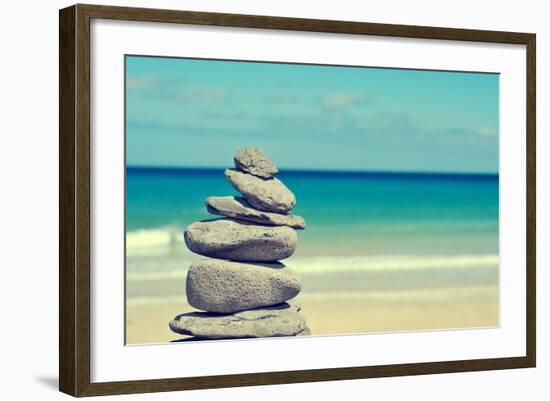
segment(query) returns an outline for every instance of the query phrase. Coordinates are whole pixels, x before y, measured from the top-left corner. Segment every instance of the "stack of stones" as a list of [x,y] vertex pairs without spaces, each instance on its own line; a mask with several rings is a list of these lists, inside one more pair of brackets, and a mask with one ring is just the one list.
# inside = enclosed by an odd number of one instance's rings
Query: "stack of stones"
[[297,234],[295,229],[305,229],[304,219],[290,213],[296,202],[295,196],[281,181],[274,177],[279,171],[261,150],[245,147],[234,156],[235,169],[227,169],[224,174],[232,186],[241,193],[243,197],[207,197],[206,202],[208,212],[226,217],[218,219],[196,222],[188,226],[184,234],[186,245],[192,252],[212,258],[198,261],[191,265],[187,274],[186,289],[188,304],[204,312],[195,312],[178,315],[170,324],[171,331],[201,339],[245,338],[310,335],[298,303],[286,303],[301,291],[301,281],[297,274],[279,261],[293,255],[297,245]]

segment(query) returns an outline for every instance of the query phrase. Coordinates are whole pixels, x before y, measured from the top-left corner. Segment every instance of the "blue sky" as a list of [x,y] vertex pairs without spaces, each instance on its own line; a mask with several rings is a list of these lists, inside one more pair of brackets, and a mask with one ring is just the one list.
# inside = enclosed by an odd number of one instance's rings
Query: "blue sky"
[[224,167],[231,165],[233,154],[242,147],[250,146],[262,148],[280,168],[452,172],[498,172],[499,75],[468,73],[245,62],[126,56],[126,124],[127,164],[145,166]]

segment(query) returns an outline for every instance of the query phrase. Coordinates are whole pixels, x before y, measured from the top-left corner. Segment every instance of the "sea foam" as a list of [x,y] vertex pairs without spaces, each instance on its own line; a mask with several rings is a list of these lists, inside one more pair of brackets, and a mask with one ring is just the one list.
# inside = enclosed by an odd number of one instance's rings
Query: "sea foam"
[[[353,256],[319,256],[297,257],[281,261],[289,267],[304,275],[317,275],[338,273],[369,272],[396,272],[433,270],[458,271],[470,269],[497,269],[499,265],[499,254],[462,254],[460,255],[375,255]],[[188,271],[184,266],[201,257],[191,254],[177,262],[167,260],[163,264],[163,258],[151,258],[149,267],[142,265],[140,269],[134,269],[129,265],[127,271],[127,279],[134,281],[173,279],[185,277]]]
[[401,271],[405,271],[427,269],[460,269],[490,267],[498,266],[499,262],[499,254],[461,254],[459,255],[375,255],[353,256],[315,256],[300,258],[296,258],[288,265],[302,273],[311,274],[320,274],[332,272],[354,272]]
[[127,254],[162,254],[178,243],[183,241],[182,230],[177,230],[176,228],[166,227],[167,228],[142,229],[126,232],[126,250]]

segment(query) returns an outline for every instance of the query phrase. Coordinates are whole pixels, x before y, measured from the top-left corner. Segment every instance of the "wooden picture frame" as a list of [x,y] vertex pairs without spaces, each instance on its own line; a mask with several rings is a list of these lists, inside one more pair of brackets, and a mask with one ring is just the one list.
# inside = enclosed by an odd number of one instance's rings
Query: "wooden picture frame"
[[[60,10],[59,19],[60,36],[59,107],[60,140],[59,189],[60,258],[59,271],[59,391],[75,396],[86,396],[213,388],[351,379],[534,367],[536,359],[536,336],[535,205],[535,48],[536,34],[354,22],[165,10],[87,5],[80,4]],[[449,40],[526,45],[527,99],[526,139],[527,143],[526,244],[526,355],[521,357],[444,361],[424,363],[321,369],[181,378],[92,383],[90,377],[91,352],[90,313],[90,201],[90,23],[92,19],[101,19],[266,29]]]

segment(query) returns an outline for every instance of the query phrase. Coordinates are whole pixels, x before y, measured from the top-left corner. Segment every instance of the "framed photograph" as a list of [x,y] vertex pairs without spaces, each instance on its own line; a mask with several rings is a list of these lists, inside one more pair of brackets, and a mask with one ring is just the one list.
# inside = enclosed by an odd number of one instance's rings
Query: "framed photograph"
[[76,396],[132,393],[535,367],[535,34],[87,5],[75,5],[60,12],[60,391]]

